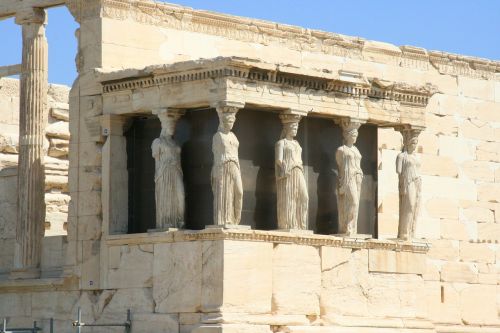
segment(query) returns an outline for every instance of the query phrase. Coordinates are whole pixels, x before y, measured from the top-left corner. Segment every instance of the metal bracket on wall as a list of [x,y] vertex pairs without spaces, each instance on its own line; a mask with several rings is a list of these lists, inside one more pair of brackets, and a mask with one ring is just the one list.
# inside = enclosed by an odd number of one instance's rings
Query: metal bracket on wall
[[131,331],[131,312],[129,308],[127,311],[127,318],[125,322],[123,323],[119,323],[97,324],[91,324],[83,323],[81,320],[81,308],[78,308],[78,315],[77,320],[72,323],[73,327],[77,327],[77,333],[81,333],[81,328],[85,326],[90,327],[125,327],[125,333],[130,333]]

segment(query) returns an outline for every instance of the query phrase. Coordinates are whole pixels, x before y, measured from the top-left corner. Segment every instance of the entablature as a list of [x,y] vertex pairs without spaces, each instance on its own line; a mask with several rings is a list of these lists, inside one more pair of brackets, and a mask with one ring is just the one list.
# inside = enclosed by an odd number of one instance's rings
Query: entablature
[[231,57],[194,61],[182,62],[170,65],[161,65],[151,66],[141,70],[127,70],[101,74],[101,80],[104,99],[104,113],[120,114],[133,113],[144,113],[156,108],[199,108],[208,107],[222,100],[235,101],[260,108],[274,110],[294,109],[302,113],[324,117],[346,117],[362,119],[370,123],[386,126],[397,126],[406,125],[420,127],[425,127],[424,112],[430,98],[437,90],[430,84],[415,86],[399,82],[389,82],[379,78],[366,77],[361,73],[340,71],[336,73],[328,70],[314,70],[266,63],[255,59]]

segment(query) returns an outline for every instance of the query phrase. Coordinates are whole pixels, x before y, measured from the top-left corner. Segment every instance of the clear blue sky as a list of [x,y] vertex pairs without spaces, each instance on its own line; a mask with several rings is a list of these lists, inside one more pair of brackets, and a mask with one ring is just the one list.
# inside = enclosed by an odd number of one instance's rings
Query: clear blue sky
[[[190,7],[268,20],[354,36],[401,45],[410,45],[422,47],[431,50],[438,50],[492,59],[500,61],[500,0],[317,0],[177,0],[176,3]],[[76,46],[74,34],[77,25],[65,8],[49,9],[49,22],[47,33],[50,47],[49,82],[71,85],[76,76],[74,61]],[[21,29],[13,23],[13,19],[0,21],[0,37],[2,48],[0,55],[0,65],[5,65],[19,63],[21,59]]]

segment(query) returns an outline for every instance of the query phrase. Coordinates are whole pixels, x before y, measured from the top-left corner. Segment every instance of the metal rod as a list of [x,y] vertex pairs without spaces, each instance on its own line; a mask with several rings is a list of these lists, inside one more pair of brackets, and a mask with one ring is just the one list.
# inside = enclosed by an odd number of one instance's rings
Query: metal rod
[[97,323],[91,324],[83,323],[81,320],[81,310],[82,309],[78,308],[78,319],[72,323],[73,327],[77,327],[77,333],[81,333],[81,327],[87,326],[88,327],[125,327],[127,333],[130,332],[131,324],[131,313],[129,308],[127,311],[127,319],[125,323],[117,323],[99,324],[95,324]]
[[50,318],[50,333],[55,333],[53,332],[54,326],[54,322],[53,318]]

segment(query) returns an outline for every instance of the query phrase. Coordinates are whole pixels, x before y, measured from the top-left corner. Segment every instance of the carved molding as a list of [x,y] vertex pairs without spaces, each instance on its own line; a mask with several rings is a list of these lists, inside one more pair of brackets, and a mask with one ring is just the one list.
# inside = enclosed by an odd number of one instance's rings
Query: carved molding
[[203,11],[196,11],[190,8],[169,4],[151,2],[143,0],[68,0],[68,6],[75,17],[79,20],[90,17],[97,16],[120,20],[131,19],[140,23],[166,27],[174,29],[220,36],[245,42],[259,43],[264,45],[277,44],[288,47],[293,50],[301,50],[357,59],[364,59],[363,53],[366,52],[369,61],[369,54],[379,54],[389,56],[386,62],[397,65],[422,70],[428,70],[431,64],[439,70],[441,74],[460,75],[482,79],[495,79],[495,73],[500,73],[500,62],[478,58],[433,51],[428,52],[424,49],[410,46],[398,47],[402,52],[394,52],[380,48],[373,48],[365,39],[309,29],[266,21]]
[[325,246],[340,247],[358,249],[379,249],[393,251],[399,251],[421,253],[427,253],[430,248],[430,244],[424,241],[420,242],[406,242],[389,240],[345,238],[341,237],[326,235],[318,235],[296,234],[287,232],[273,231],[249,230],[233,230],[220,228],[212,228],[199,231],[190,230],[128,235],[109,235],[106,243],[110,246],[178,242],[197,241],[232,240],[243,241],[256,241],[261,242],[284,243],[314,246]]

